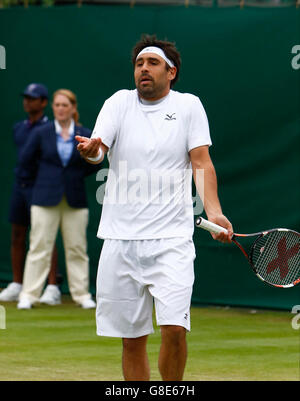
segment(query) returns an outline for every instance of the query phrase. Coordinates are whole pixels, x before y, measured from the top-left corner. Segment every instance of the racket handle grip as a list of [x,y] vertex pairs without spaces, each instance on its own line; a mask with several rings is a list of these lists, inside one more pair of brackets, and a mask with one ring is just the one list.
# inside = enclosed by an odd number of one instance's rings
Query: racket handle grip
[[215,234],[218,234],[222,232],[228,233],[227,229],[226,229],[223,227],[204,219],[205,218],[199,217],[198,217],[196,221],[196,226]]

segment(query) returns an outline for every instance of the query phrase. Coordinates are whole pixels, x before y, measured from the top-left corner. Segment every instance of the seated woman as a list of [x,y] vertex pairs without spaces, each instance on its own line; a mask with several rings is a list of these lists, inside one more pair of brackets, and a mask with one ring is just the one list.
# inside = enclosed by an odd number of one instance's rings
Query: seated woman
[[70,90],[60,89],[54,93],[52,106],[55,120],[39,128],[26,145],[21,155],[21,164],[24,169],[29,165],[33,159],[38,159],[39,165],[32,196],[31,217],[30,245],[25,264],[23,287],[17,307],[21,309],[30,309],[34,303],[38,302],[49,272],[50,260],[57,233],[60,227],[64,245],[68,283],[71,296],[74,301],[86,309],[94,308],[95,304],[89,292],[89,259],[87,253],[87,244],[86,231],[88,223],[88,211],[84,179],[88,175],[98,170],[100,165],[91,165],[83,160],[76,148],[75,135],[89,137],[92,132],[78,124],[77,98]]

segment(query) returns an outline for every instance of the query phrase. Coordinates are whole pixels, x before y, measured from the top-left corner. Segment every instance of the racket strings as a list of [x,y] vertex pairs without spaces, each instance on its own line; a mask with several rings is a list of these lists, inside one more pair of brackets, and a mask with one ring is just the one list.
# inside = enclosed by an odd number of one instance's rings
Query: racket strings
[[264,280],[273,284],[287,286],[300,278],[300,238],[298,234],[292,231],[283,231],[277,230],[268,233],[260,237],[254,244],[252,250],[252,262],[257,272]]

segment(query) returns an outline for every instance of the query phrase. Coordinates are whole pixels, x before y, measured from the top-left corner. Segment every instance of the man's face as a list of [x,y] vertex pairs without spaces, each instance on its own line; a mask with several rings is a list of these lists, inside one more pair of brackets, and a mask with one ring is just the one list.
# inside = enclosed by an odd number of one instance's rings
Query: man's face
[[39,98],[35,98],[28,96],[24,96],[23,99],[23,103],[24,111],[29,114],[33,114],[37,113],[41,111],[45,108],[47,104],[47,100],[45,99]]
[[141,97],[148,100],[157,100],[167,95],[170,89],[170,85],[171,81],[175,78],[176,74],[176,67],[168,68],[167,70],[165,60],[161,58],[161,57],[154,53],[145,53],[139,57],[136,61],[134,71],[134,76],[136,87]]

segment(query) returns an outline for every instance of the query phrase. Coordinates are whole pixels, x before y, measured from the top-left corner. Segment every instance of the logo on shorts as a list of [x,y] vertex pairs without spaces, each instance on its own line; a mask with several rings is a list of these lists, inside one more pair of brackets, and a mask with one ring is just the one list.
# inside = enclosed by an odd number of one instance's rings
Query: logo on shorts
[[186,321],[188,318],[188,313],[185,313],[184,318]]
[[174,118],[173,116],[177,113],[174,113],[170,114],[166,114],[165,120],[171,121],[172,120],[176,120],[175,116]]

